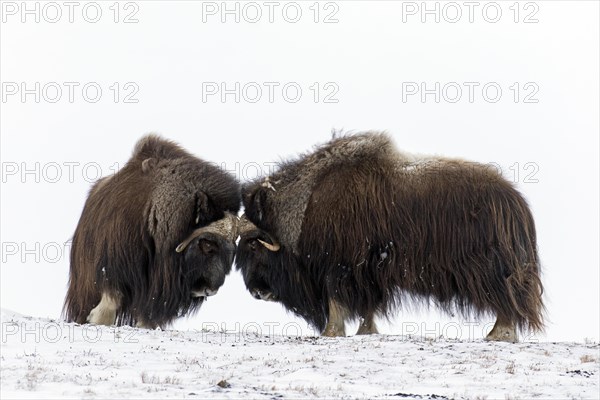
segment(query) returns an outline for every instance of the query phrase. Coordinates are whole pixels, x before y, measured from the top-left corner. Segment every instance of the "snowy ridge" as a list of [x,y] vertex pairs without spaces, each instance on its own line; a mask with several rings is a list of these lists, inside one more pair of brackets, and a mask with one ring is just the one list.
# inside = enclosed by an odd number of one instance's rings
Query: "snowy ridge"
[[155,331],[126,327],[115,328],[68,324],[59,321],[22,316],[2,309],[1,376],[1,393],[2,398],[250,398],[312,398],[461,399],[599,398],[600,348],[597,343],[489,343],[481,341],[424,340],[390,335],[377,335],[340,338],[266,336],[251,333],[192,331]]

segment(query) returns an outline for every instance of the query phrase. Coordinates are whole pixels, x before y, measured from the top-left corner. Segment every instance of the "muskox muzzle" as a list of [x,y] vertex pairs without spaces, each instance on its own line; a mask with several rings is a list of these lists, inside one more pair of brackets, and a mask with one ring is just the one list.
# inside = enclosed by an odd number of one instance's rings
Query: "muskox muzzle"
[[225,213],[225,217],[207,226],[196,229],[182,242],[176,247],[175,251],[183,254],[185,267],[185,278],[191,297],[204,298],[215,295],[223,284],[226,276],[230,272],[233,262],[236,248],[235,243],[237,236],[238,217],[230,213]]
[[250,291],[252,296],[256,299],[260,300],[269,301],[277,301],[277,296],[274,294],[269,290],[264,289],[252,288]]

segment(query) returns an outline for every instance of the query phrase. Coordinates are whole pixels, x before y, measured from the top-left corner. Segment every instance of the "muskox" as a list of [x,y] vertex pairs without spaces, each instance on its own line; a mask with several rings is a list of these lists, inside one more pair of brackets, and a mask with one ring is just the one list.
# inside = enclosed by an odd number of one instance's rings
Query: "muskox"
[[151,328],[167,326],[174,318],[197,310],[206,298],[216,293],[230,271],[235,253],[237,214],[240,204],[240,187],[236,179],[216,166],[195,157],[174,143],[152,134],[138,140],[131,158],[122,169],[112,176],[101,179],[91,189],[72,240],[69,286],[64,307],[66,320],[81,323],[129,325]]
[[242,188],[242,199],[245,210],[238,227],[241,235],[236,254],[236,265],[241,270],[248,290],[258,299],[278,301],[328,336],[345,336],[345,320],[360,319],[358,334],[378,333],[374,318],[378,315],[388,317],[399,306],[408,300],[413,304],[435,304],[451,314],[458,312],[465,316],[494,315],[497,322],[486,338],[492,340],[517,341],[517,332],[528,329],[539,332],[543,327],[542,288],[534,222],[527,203],[511,183],[504,179],[497,169],[473,162],[435,157],[417,157],[398,151],[387,134],[370,132],[334,138],[311,153],[280,164],[278,170],[266,178],[253,181]]

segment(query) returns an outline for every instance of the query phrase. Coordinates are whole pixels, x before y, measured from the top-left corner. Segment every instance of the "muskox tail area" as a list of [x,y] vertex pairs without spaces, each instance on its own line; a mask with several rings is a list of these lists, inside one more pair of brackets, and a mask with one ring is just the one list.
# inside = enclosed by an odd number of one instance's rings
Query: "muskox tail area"
[[410,210],[412,218],[401,218],[406,229],[399,228],[399,242],[411,243],[403,249],[398,262],[402,274],[397,281],[400,289],[394,299],[395,304],[401,304],[401,297],[408,295],[410,300],[429,299],[452,315],[456,310],[465,317],[487,315],[495,316],[500,323],[522,332],[541,332],[544,327],[543,318],[545,311],[542,299],[543,294],[534,220],[526,201],[514,187],[500,176],[475,169],[470,169],[475,175],[463,180],[464,170],[461,166],[459,180],[450,169],[443,178],[455,178],[453,188],[440,183],[437,175],[432,178],[437,184],[422,196],[416,197]]
[[[89,315],[93,308],[97,306],[101,299],[101,291],[98,285],[98,280],[96,274],[96,258],[90,240],[86,240],[86,235],[89,231],[79,224],[73,237],[70,255],[70,269],[67,294],[66,294],[62,312],[62,316],[67,322],[86,323]],[[88,218],[84,208],[84,213],[82,213],[82,219]],[[96,225],[88,224],[92,226]]]
[[101,297],[100,293],[92,288],[86,288],[78,282],[72,268],[69,282],[69,286],[63,307],[62,313],[62,317],[65,321],[83,324],[87,322],[87,319],[91,311],[100,301]]
[[512,322],[519,331],[541,332],[544,328],[543,317],[545,310],[542,299],[543,290],[540,274],[540,265],[537,252],[536,233],[532,215],[526,202],[517,190],[511,187],[506,187],[501,191],[494,194],[490,209],[492,219],[485,219],[492,222],[492,226],[487,227],[485,234],[490,258],[487,262],[492,264],[495,275],[489,291],[478,290],[481,296],[487,296],[486,300],[481,298],[478,301],[487,302],[499,319]]

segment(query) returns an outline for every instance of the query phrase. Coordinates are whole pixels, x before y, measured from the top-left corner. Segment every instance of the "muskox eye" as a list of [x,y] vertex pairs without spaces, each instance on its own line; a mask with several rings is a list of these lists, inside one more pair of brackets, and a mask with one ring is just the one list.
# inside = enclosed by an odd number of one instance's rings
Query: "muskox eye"
[[258,248],[259,243],[258,242],[256,239],[251,239],[247,241],[247,244],[251,251],[255,252]]
[[199,246],[202,252],[206,255],[210,255],[215,253],[218,251],[218,247],[214,242],[207,240],[203,240],[205,239],[199,241]]

